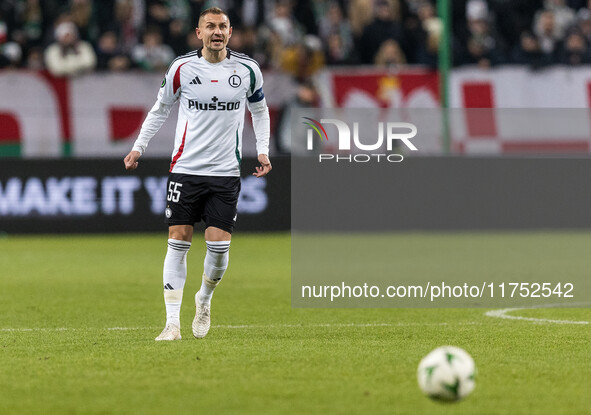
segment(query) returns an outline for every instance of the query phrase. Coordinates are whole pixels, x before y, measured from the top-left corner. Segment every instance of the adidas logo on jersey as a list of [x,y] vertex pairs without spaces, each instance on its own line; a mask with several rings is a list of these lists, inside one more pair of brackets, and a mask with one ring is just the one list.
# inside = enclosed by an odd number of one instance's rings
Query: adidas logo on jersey
[[189,83],[192,84],[202,84],[202,83],[198,76],[197,76]]

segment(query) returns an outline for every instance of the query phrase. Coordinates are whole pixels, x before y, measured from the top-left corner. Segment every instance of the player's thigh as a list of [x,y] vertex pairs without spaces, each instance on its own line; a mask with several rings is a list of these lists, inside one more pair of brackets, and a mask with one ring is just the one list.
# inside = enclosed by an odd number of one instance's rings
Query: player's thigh
[[207,228],[213,227],[231,234],[234,228],[234,225],[237,218],[237,206],[241,185],[239,177],[216,177],[211,180],[210,184],[209,197],[205,205],[203,216]]
[[183,174],[170,173],[167,185],[165,217],[165,223],[170,226],[185,225],[193,225],[201,220],[208,196],[207,184],[203,177]]

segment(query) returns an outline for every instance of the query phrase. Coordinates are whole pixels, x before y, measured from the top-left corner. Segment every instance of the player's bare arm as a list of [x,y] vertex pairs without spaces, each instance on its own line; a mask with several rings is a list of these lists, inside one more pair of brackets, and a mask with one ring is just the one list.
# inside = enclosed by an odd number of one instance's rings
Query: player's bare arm
[[260,164],[260,165],[255,168],[256,172],[252,174],[257,177],[261,177],[265,176],[272,170],[272,166],[270,162],[269,157],[265,154],[261,154],[258,156],[258,160]]
[[135,170],[138,166],[138,159],[139,159],[141,155],[138,151],[134,151],[132,150],[124,159],[125,169],[128,170]]

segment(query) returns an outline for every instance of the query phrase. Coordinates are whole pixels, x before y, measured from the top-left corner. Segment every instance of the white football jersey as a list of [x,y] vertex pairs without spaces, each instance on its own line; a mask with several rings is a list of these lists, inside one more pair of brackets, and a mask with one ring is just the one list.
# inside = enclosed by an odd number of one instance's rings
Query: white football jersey
[[242,145],[242,134],[247,100],[254,104],[264,99],[262,74],[256,61],[247,56],[227,49],[227,58],[218,63],[210,63],[202,55],[201,49],[179,57],[172,62],[165,76],[158,94],[158,101],[169,106],[180,100],[170,172],[210,176],[240,176],[240,169]]

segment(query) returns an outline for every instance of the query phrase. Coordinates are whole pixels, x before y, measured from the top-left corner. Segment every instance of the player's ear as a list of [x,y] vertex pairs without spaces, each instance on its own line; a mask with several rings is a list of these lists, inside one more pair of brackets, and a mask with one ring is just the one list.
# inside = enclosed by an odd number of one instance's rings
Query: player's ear
[[232,36],[232,26],[230,26],[229,31],[228,39],[229,38]]
[[202,40],[202,37],[201,32],[199,28],[200,27],[196,27],[195,32],[198,39]]

